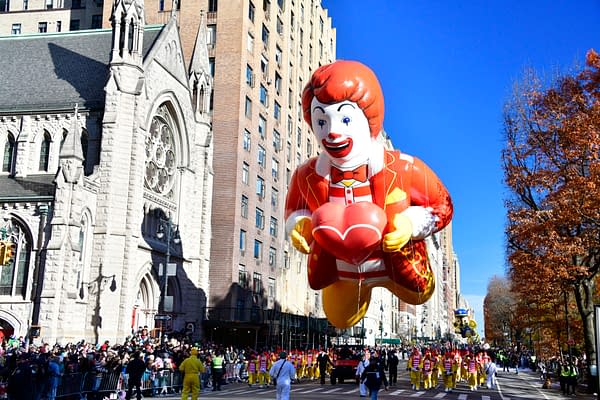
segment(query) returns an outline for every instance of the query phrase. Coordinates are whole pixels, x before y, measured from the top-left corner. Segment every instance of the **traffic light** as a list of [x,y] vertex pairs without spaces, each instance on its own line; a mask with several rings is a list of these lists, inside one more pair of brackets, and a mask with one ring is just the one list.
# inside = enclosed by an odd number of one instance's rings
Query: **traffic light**
[[0,251],[0,264],[2,265],[6,265],[12,262],[14,258],[15,254],[15,252],[16,244],[10,241],[2,241],[2,245]]

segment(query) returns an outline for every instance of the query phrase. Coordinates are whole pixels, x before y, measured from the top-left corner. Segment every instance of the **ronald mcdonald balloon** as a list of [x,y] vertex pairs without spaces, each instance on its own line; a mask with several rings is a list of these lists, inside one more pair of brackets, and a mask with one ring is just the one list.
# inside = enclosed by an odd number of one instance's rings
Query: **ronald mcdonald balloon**
[[286,231],[294,248],[308,255],[308,280],[311,288],[322,291],[324,310],[329,321],[339,329],[353,326],[362,319],[368,308],[372,288],[379,286],[387,288],[403,301],[412,304],[421,304],[430,298],[435,287],[434,275],[429,262],[424,239],[446,226],[451,220],[453,209],[449,193],[440,180],[424,162],[400,151],[385,149],[377,139],[383,128],[384,100],[380,85],[374,73],[361,62],[340,60],[316,69],[304,90],[302,96],[303,115],[322,147],[322,153],[298,167],[291,178],[285,206]]

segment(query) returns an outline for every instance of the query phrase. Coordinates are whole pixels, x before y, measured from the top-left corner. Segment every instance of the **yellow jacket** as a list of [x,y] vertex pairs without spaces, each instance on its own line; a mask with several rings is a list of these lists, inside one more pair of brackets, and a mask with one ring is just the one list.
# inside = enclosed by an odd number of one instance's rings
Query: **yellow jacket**
[[192,355],[185,359],[179,366],[179,370],[185,374],[195,374],[204,373],[205,371],[204,363],[199,359],[198,359],[196,355],[192,354]]

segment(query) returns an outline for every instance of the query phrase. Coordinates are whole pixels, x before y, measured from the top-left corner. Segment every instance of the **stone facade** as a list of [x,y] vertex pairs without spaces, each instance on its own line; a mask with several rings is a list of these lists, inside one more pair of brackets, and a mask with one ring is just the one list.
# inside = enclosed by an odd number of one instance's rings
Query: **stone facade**
[[[5,157],[0,179],[1,230],[11,233],[5,238],[17,244],[17,256],[12,264],[0,267],[0,323],[5,333],[28,337],[34,342],[104,341],[121,341],[140,326],[190,332],[199,337],[208,293],[208,263],[210,252],[213,142],[209,107],[212,84],[203,29],[197,32],[198,41],[191,64],[185,65],[175,17],[163,26],[145,27],[143,2],[116,0],[112,12],[115,30],[0,39],[2,51],[16,46],[10,40],[19,40],[26,49],[44,48],[69,54],[62,62],[74,68],[71,78],[49,75],[43,85],[56,91],[54,98],[44,99],[40,107],[19,99],[19,93],[27,93],[29,81],[15,88],[14,102],[9,99],[0,106],[0,149]],[[20,52],[12,62],[24,65],[45,54]],[[175,264],[175,275],[164,279],[159,264]],[[87,81],[77,81],[78,76],[96,68],[101,73],[82,77]],[[45,67],[56,70],[50,53]],[[77,53],[84,47],[95,54]],[[155,321],[156,314],[166,316]],[[56,85],[67,85],[63,91]]]

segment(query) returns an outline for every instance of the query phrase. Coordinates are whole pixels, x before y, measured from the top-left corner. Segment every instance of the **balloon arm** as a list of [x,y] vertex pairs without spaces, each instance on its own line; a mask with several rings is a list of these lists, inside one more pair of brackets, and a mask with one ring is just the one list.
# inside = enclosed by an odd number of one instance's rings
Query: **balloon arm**
[[311,211],[307,209],[302,209],[291,212],[289,216],[287,217],[285,225],[286,233],[289,237],[294,229],[298,221],[303,218],[307,218],[311,219],[312,215]]
[[[311,217],[306,213],[310,214],[309,210],[303,210],[292,213],[286,222],[286,229],[290,237],[292,245],[299,251],[305,254],[309,254],[311,250],[310,246],[313,240],[312,233],[312,224]],[[292,221],[294,224],[288,232],[288,224],[291,225]]]
[[412,239],[420,240],[426,238],[436,231],[437,225],[437,217],[432,213],[432,209],[419,206],[410,206],[399,215],[405,216],[412,223]]

